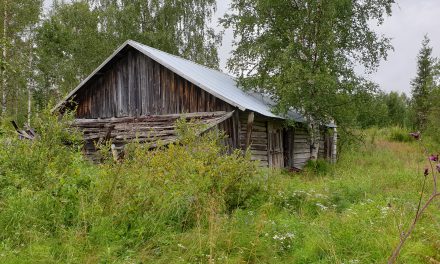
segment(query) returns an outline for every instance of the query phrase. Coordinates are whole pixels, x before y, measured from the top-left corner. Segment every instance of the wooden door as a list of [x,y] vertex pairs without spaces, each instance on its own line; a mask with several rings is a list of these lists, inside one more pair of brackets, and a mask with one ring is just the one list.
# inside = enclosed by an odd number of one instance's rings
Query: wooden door
[[280,124],[274,123],[269,121],[268,124],[268,150],[269,162],[269,166],[273,168],[280,168],[284,167],[284,162],[283,139],[283,129]]
[[292,127],[288,127],[283,129],[283,138],[284,158],[284,167],[289,168],[289,169],[294,167],[294,128]]

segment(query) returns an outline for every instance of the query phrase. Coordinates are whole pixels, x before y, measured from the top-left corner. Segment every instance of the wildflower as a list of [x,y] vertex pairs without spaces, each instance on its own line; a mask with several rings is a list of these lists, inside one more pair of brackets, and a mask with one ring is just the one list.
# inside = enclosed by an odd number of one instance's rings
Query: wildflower
[[408,134],[414,138],[414,139],[419,140],[421,135],[422,134],[418,131],[416,132],[412,132]]
[[[425,168],[424,172],[424,176],[428,176],[429,174],[429,169],[427,168]],[[436,168],[437,166],[437,170],[439,170],[439,164],[437,164]]]
[[438,154],[436,155],[431,154],[429,158],[430,161],[434,161],[435,162],[439,160],[439,155]]
[[389,210],[389,207],[382,207],[381,210],[381,214],[384,216],[386,216]]
[[285,235],[286,237],[291,239],[295,237],[296,236],[292,233],[291,232],[287,232]]
[[320,203],[316,203],[316,204],[321,210],[325,210],[329,208],[328,207]]

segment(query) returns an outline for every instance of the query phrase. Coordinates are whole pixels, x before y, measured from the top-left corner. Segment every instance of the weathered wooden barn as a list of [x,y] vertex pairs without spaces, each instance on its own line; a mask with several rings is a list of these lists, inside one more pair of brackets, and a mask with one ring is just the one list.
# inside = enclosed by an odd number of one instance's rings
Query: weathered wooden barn
[[[272,167],[302,168],[310,157],[311,149],[308,133],[302,117],[293,112],[286,117],[272,114],[270,102],[261,95],[244,91],[239,88],[233,77],[223,73],[136,42],[129,40],[120,47],[56,106],[53,111],[63,112],[67,109],[76,109],[76,118],[75,125],[84,132],[85,152],[90,155],[94,153],[96,142],[111,139],[118,149],[133,139],[143,142],[149,142],[152,146],[159,141],[164,144],[177,140],[175,121],[183,116],[188,119],[195,119],[204,124],[205,130],[217,127],[225,132],[227,136],[226,144],[232,148],[241,149],[250,148],[253,159],[260,160],[262,165]],[[319,156],[333,161],[336,157],[335,136],[331,133],[326,133],[336,128],[331,125],[323,126]],[[287,119],[295,121],[296,125],[288,125]]]

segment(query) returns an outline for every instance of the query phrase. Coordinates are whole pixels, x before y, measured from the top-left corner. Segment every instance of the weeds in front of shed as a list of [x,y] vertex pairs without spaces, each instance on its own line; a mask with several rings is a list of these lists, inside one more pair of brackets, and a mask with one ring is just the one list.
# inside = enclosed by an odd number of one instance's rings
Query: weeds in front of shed
[[[128,148],[129,154],[123,162],[108,161],[96,166],[84,159],[79,148],[77,134],[66,131],[66,123],[58,123],[56,118],[40,116],[41,121],[36,120],[42,140],[31,142],[17,140],[6,130],[0,140],[0,263],[95,263],[99,262],[126,263],[140,262],[147,263],[378,263],[385,262],[399,235],[399,228],[407,226],[413,215],[418,194],[413,191],[420,181],[414,174],[425,160],[413,143],[388,141],[389,131],[377,131],[374,141],[346,150],[332,169],[295,174],[258,168],[248,157],[236,152],[226,156],[219,143],[222,137],[212,132],[199,137],[188,136],[186,144],[174,144],[151,151],[144,145],[134,143]],[[428,209],[401,253],[400,260],[405,263],[421,263],[440,259],[438,224],[440,220],[437,207],[433,206]],[[313,177],[319,171],[319,177]]]

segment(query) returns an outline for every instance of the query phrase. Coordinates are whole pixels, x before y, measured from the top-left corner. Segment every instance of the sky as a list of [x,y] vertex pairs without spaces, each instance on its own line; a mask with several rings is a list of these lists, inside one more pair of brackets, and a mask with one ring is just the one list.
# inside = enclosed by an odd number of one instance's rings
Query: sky
[[[387,18],[382,26],[378,27],[375,26],[375,31],[393,39],[391,40],[394,50],[389,52],[387,60],[381,62],[380,66],[375,73],[366,76],[371,80],[379,84],[381,89],[388,92],[392,91],[405,92],[408,96],[411,91],[410,81],[416,75],[417,59],[417,55],[420,49],[424,35],[428,33],[433,49],[433,56],[440,57],[440,0],[396,0],[397,4],[394,5],[392,16]],[[219,51],[221,63],[221,68],[225,70],[225,65],[232,49],[232,42],[233,38],[231,30],[227,30],[223,38],[223,44]],[[230,0],[218,0],[218,4],[217,17],[227,12]]]
[[[380,88],[385,91],[395,91],[404,92],[409,95],[411,91],[410,82],[416,73],[416,58],[421,46],[424,34],[428,34],[431,40],[431,45],[433,48],[433,56],[440,57],[440,0],[396,0],[397,4],[394,5],[392,16],[387,18],[382,26],[374,28],[377,32],[391,38],[394,51],[390,51],[386,61],[382,61],[377,71],[366,77],[379,84]],[[225,66],[228,59],[233,48],[232,45],[233,35],[231,30],[226,30],[223,39],[223,43],[219,50],[220,61],[220,65],[223,70],[227,71]],[[218,31],[223,30],[223,28],[217,24],[217,19],[228,11],[230,0],[217,0],[217,12],[213,22]],[[45,0],[45,8],[50,7],[51,0]]]

